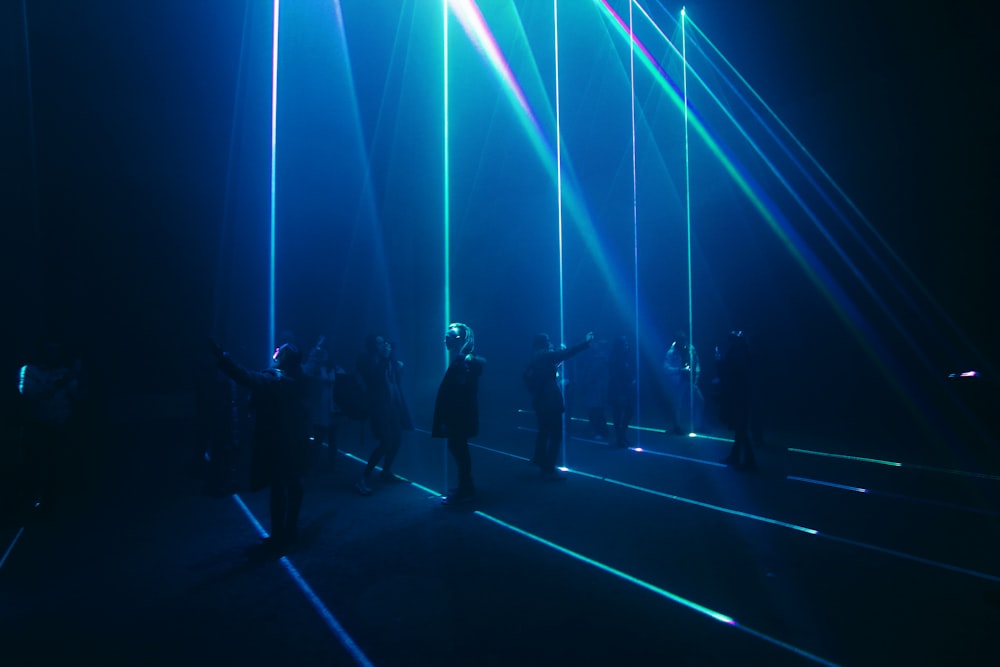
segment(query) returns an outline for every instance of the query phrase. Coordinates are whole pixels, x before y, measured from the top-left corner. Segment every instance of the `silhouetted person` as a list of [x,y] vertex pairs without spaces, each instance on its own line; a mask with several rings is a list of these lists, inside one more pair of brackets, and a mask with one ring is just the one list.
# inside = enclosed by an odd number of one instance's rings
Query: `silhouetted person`
[[533,340],[531,357],[526,375],[527,380],[532,392],[532,406],[537,418],[538,428],[534,461],[540,467],[544,480],[560,480],[566,478],[556,468],[556,462],[562,446],[564,404],[557,376],[557,367],[564,361],[588,349],[595,336],[590,331],[583,342],[569,348],[556,350],[548,335],[544,333],[537,334]]
[[756,462],[750,439],[750,426],[753,401],[753,385],[751,356],[746,338],[741,331],[734,331],[729,334],[727,350],[719,365],[721,419],[726,426],[734,431],[734,444],[730,453],[723,462],[741,470],[756,470]]
[[606,419],[606,413],[608,405],[608,341],[601,339],[592,344],[590,352],[581,358],[582,373],[580,383],[581,400],[584,402],[592,435],[596,439],[606,440],[609,436],[609,431]]
[[634,360],[630,353],[630,347],[626,336],[619,336],[613,340],[608,359],[608,382],[607,387],[608,403],[611,408],[615,433],[614,447],[625,448],[630,446],[628,439],[628,427],[634,415],[635,407],[635,388],[636,380],[634,364]]
[[364,384],[370,411],[370,422],[377,444],[369,458],[360,480],[356,483],[355,488],[361,495],[370,495],[372,491],[369,483],[376,467],[381,462],[380,480],[387,482],[403,481],[392,472],[392,466],[400,448],[403,430],[412,430],[413,424],[400,381],[400,372],[403,364],[392,357],[393,345],[381,335],[369,335],[366,340],[366,351],[358,360],[358,372]]
[[250,371],[233,361],[219,345],[211,341],[211,348],[216,357],[219,370],[236,382],[251,390],[251,408],[256,418],[252,451],[250,491],[269,488],[271,531],[262,546],[269,552],[281,552],[298,538],[298,519],[304,494],[302,483],[308,452],[308,416],[306,404],[306,389],[299,350],[294,344],[287,343],[274,350],[272,368],[261,371]]
[[211,496],[225,496],[236,492],[236,478],[238,445],[237,428],[239,392],[243,391],[228,378],[216,372],[212,367],[199,365],[196,371],[196,446],[192,463],[192,472],[205,474],[205,493]]
[[310,351],[303,366],[303,371],[307,379],[312,462],[332,465],[335,459],[336,449],[336,427],[333,419],[334,405],[334,388],[336,368],[324,343],[325,337],[321,336],[315,347]]
[[674,423],[674,434],[680,434],[700,428],[701,416],[704,400],[698,385],[701,372],[700,360],[694,346],[689,343],[687,335],[679,330],[666,354],[663,365],[672,406]]
[[84,474],[70,463],[77,458],[71,450],[73,446],[72,437],[74,407],[80,388],[82,362],[72,359],[64,343],[55,337],[42,337],[36,344],[36,348],[31,360],[20,369],[18,387],[24,409],[21,444],[26,468],[24,479],[29,500],[35,508],[47,510],[53,497],[67,490],[70,483],[69,475]]
[[454,459],[457,467],[458,484],[456,488],[449,490],[442,502],[449,505],[470,502],[475,494],[468,440],[478,434],[479,420],[478,395],[478,385],[486,360],[475,355],[475,342],[473,330],[467,324],[453,322],[447,329],[444,342],[449,353],[450,361],[436,395],[433,418],[432,437],[446,438],[448,450]]

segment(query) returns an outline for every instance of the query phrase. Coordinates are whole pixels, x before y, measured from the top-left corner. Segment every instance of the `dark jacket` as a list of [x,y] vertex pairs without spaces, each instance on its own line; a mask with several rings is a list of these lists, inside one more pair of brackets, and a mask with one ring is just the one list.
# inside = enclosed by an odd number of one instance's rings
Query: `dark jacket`
[[436,398],[433,418],[432,437],[469,438],[477,435],[479,426],[478,383],[485,364],[485,359],[471,354],[455,358],[448,367],[439,387]]
[[372,430],[376,439],[381,440],[400,430],[413,430],[413,422],[400,380],[401,362],[376,355],[364,354],[358,360],[358,373],[364,383],[370,414]]
[[552,412],[562,413],[565,409],[562,396],[557,379],[557,368],[558,364],[588,348],[590,344],[586,341],[563,350],[542,350],[534,352],[530,364],[535,388],[533,392],[532,403],[535,413]]
[[251,390],[251,407],[255,417],[250,490],[259,490],[271,484],[304,475],[308,448],[308,418],[304,377],[274,369],[260,371],[249,371],[226,356],[220,359],[218,366],[220,370],[238,384]]

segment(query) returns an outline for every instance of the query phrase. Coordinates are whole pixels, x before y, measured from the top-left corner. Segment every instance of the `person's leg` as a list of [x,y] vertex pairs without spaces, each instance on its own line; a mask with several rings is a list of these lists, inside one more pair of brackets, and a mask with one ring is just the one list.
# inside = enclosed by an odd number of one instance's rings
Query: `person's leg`
[[284,540],[286,531],[286,522],[288,507],[288,489],[284,482],[275,480],[271,483],[269,490],[269,496],[271,529],[270,533],[271,543],[277,544]]
[[301,478],[297,477],[293,477],[287,484],[287,499],[286,516],[284,528],[284,539],[286,543],[290,543],[295,542],[298,538],[298,522],[304,495],[304,490]]
[[545,414],[544,419],[547,434],[545,446],[544,458],[542,464],[542,472],[546,475],[556,475],[556,465],[559,459],[562,443],[562,414],[554,411]]
[[394,480],[398,479],[392,471],[392,467],[400,448],[402,440],[402,431],[398,428],[394,428],[391,432],[387,434],[383,443],[384,453],[381,476],[382,480]]
[[449,437],[447,441],[448,449],[456,463],[458,478],[458,487],[445,498],[446,502],[455,502],[471,498],[475,492],[471,467],[471,458],[467,438]]
[[543,466],[545,457],[547,435],[546,428],[547,427],[542,413],[536,413],[537,429],[534,452],[531,462],[536,465]]
[[368,460],[366,466],[360,479],[356,482],[355,487],[356,491],[362,495],[370,495],[372,491],[369,484],[374,470],[383,456],[385,450],[384,441],[380,440]]

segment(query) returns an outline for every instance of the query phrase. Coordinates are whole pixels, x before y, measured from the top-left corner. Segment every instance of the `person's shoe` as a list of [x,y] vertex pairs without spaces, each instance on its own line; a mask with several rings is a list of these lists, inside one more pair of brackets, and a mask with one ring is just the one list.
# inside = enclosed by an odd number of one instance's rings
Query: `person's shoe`
[[263,538],[260,544],[250,546],[245,550],[249,559],[256,561],[267,560],[280,557],[283,553],[286,545],[272,536],[266,538]]
[[406,482],[406,480],[392,472],[387,472],[383,471],[379,477],[379,481],[383,483],[402,483]]
[[366,480],[362,478],[354,485],[355,490],[362,496],[370,496],[372,493],[372,489],[367,485]]
[[564,481],[568,478],[563,472],[558,470],[546,472],[542,473],[542,481]]
[[473,491],[461,490],[455,489],[457,490],[449,491],[448,495],[442,498],[442,505],[453,505],[466,504],[472,502],[475,495]]

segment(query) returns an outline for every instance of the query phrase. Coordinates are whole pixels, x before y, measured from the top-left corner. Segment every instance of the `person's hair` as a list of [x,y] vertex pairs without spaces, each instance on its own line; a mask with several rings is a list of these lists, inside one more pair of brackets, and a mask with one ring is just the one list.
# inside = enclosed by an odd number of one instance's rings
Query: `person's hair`
[[545,349],[549,346],[551,342],[549,336],[545,333],[538,333],[533,337],[532,347],[533,351]]
[[461,322],[450,323],[448,329],[449,333],[453,329],[457,330],[459,334],[458,339],[464,341],[459,351],[460,354],[472,354],[475,349],[475,344],[474,333],[471,327]]
[[285,343],[279,347],[275,355],[276,365],[280,370],[290,374],[296,374],[301,373],[302,356],[297,346],[293,343]]

